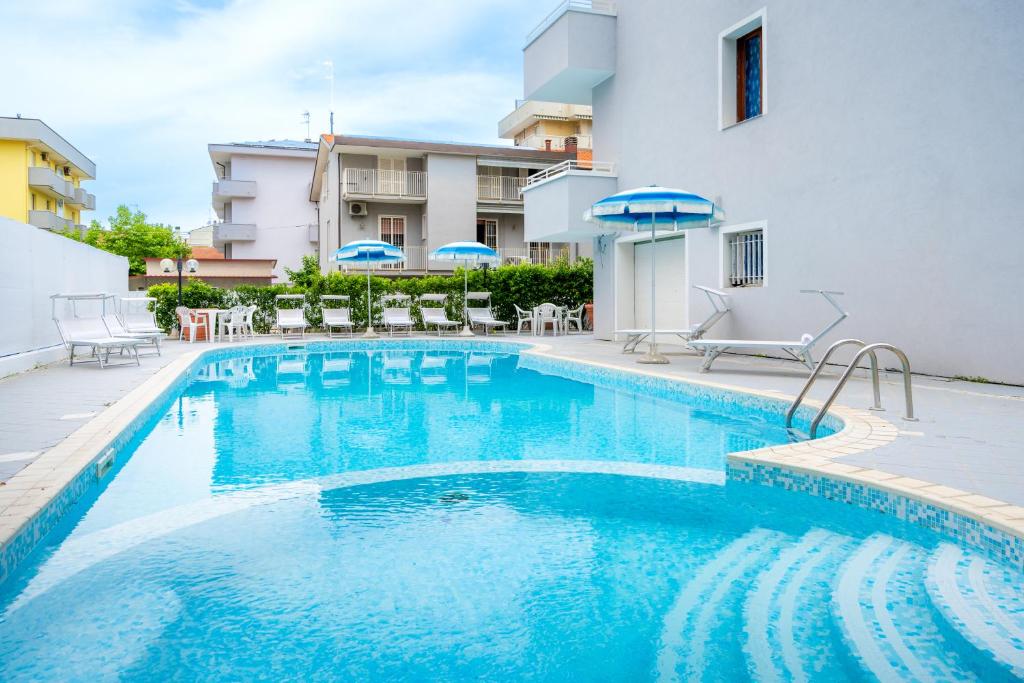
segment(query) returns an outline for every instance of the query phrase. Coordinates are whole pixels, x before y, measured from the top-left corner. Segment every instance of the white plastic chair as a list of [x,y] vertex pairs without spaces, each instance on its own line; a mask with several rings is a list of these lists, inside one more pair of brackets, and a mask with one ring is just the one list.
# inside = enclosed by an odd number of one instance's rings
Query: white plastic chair
[[561,318],[558,307],[550,303],[544,303],[535,308],[535,318],[537,323],[537,327],[534,333],[543,336],[546,332],[548,326],[550,323],[554,337],[558,335],[561,324]]
[[251,337],[255,337],[255,331],[253,321],[254,315],[258,308],[256,305],[250,305],[245,307],[244,324],[244,333]]
[[223,338],[224,334],[227,333],[229,341],[233,341],[236,331],[242,338],[246,331],[246,319],[248,311],[248,307],[239,305],[231,308],[225,315],[218,316],[219,330],[219,337]]
[[517,335],[521,333],[524,325],[529,325],[532,333],[533,331],[534,316],[532,311],[525,310],[516,305],[514,305],[517,317]]
[[186,327],[189,331],[189,339],[190,343],[194,343],[199,329],[204,329],[206,333],[206,338],[208,342],[212,339],[207,316],[198,316],[190,309],[184,306],[175,307],[175,311],[179,324],[179,342],[183,339]]
[[581,304],[578,308],[569,310],[566,311],[562,320],[563,332],[568,335],[570,323],[575,323],[578,332],[583,333],[583,317],[584,305]]

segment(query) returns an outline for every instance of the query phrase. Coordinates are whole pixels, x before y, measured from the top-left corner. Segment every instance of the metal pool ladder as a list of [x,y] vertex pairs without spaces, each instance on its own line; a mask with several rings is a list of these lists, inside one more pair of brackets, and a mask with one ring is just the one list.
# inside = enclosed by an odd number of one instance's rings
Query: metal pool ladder
[[793,416],[831,356],[838,349],[847,345],[857,345],[860,349],[849,365],[811,423],[809,434],[810,438],[815,438],[817,429],[821,421],[865,355],[869,356],[874,405],[869,409],[881,411],[880,388],[876,350],[889,350],[900,360],[902,367],[906,408],[904,421],[918,421],[914,416],[913,407],[910,364],[906,354],[894,345],[886,343],[877,343],[869,344],[857,339],[842,339],[831,345],[816,366],[799,394],[786,413],[786,427],[791,429]]

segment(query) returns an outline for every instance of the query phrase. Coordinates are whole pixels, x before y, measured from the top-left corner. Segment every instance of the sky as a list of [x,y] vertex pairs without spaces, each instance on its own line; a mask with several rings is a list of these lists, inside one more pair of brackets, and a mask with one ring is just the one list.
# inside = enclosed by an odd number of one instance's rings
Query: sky
[[211,143],[307,137],[302,112],[310,112],[310,137],[327,132],[330,91],[327,62],[334,62],[335,132],[487,143],[508,143],[497,138],[497,121],[512,111],[515,99],[522,96],[522,49],[525,35],[557,4],[556,0],[154,0],[0,0],[0,63],[8,66],[0,81],[0,115],[40,118],[97,164],[97,179],[86,185],[97,198],[97,211],[82,216],[103,221],[122,203],[144,211],[151,220],[191,230],[213,218],[210,191],[214,175],[206,146]]

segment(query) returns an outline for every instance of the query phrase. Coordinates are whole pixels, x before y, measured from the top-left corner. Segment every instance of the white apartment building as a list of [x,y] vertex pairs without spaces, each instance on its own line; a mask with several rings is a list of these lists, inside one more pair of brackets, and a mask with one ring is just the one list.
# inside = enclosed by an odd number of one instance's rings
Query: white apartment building
[[524,240],[522,187],[529,178],[575,156],[569,153],[491,145],[481,145],[358,136],[324,135],[320,141],[308,199],[318,207],[320,262],[323,271],[341,268],[330,259],[340,246],[356,239],[380,239],[404,248],[408,261],[389,267],[394,272],[452,271],[452,263],[428,261],[429,252],[450,241],[477,240],[499,251],[503,263],[545,263],[564,254],[570,258],[578,256],[578,246],[546,240]]
[[790,0],[644,1],[575,0],[564,4],[529,35],[524,50],[524,97],[593,106],[594,160],[589,167],[570,167],[532,179],[524,188],[526,240],[594,240],[596,332],[609,339],[616,329],[648,325],[651,246],[633,234],[607,235],[581,217],[587,205],[613,192],[653,184],[684,189],[716,201],[727,214],[724,226],[661,234],[657,247],[658,327],[671,328],[698,322],[708,312],[695,283],[727,289],[733,310],[708,336],[717,338],[794,339],[823,327],[831,313],[821,298],[799,293],[803,289],[839,290],[850,317],[829,336],[890,342],[906,350],[916,371],[1024,384],[1024,311],[1016,297],[1023,284],[1024,225],[1018,200],[1024,177],[1024,142],[1018,117],[1024,89],[1018,40],[1006,27],[1024,24],[1024,3],[990,0],[968,3],[941,0],[923,5],[885,0],[811,3]]
[[317,253],[318,230],[316,206],[309,201],[309,186],[317,152],[317,143],[289,140],[218,144],[209,144],[208,151],[216,176],[212,192],[213,205],[220,222],[213,226],[211,243],[229,259],[277,259],[274,274],[278,283],[287,281],[286,268],[298,270],[303,256]]

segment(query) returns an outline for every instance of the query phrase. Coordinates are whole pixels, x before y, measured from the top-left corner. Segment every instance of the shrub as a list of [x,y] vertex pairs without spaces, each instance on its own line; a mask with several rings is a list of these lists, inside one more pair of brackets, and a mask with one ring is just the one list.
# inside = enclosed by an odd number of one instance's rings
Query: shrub
[[[183,289],[183,304],[191,308],[226,308],[236,305],[257,305],[253,325],[258,333],[270,332],[275,320],[275,297],[279,294],[300,293],[305,295],[306,318],[313,327],[320,327],[322,320],[320,296],[324,294],[346,295],[350,297],[353,324],[359,328],[367,325],[366,275],[358,272],[346,273],[335,271],[320,275],[314,261],[304,262],[302,271],[289,272],[297,286],[273,285],[267,286],[241,285],[229,290],[217,289],[193,277]],[[549,265],[520,264],[504,266],[487,270],[473,269],[468,272],[469,291],[490,291],[494,316],[511,324],[516,320],[514,304],[527,309],[545,302],[572,308],[593,300],[593,263],[587,258],[571,264],[563,259]],[[462,319],[464,270],[458,269],[452,276],[430,275],[411,277],[388,278],[377,275],[371,276],[374,324],[380,324],[382,312],[381,300],[384,295],[398,293],[412,297],[412,317],[419,319],[418,296],[428,293],[448,294],[447,313],[451,319]],[[169,330],[175,323],[174,310],[177,301],[176,284],[161,284],[150,287],[149,294],[157,299],[155,308],[158,325]]]

